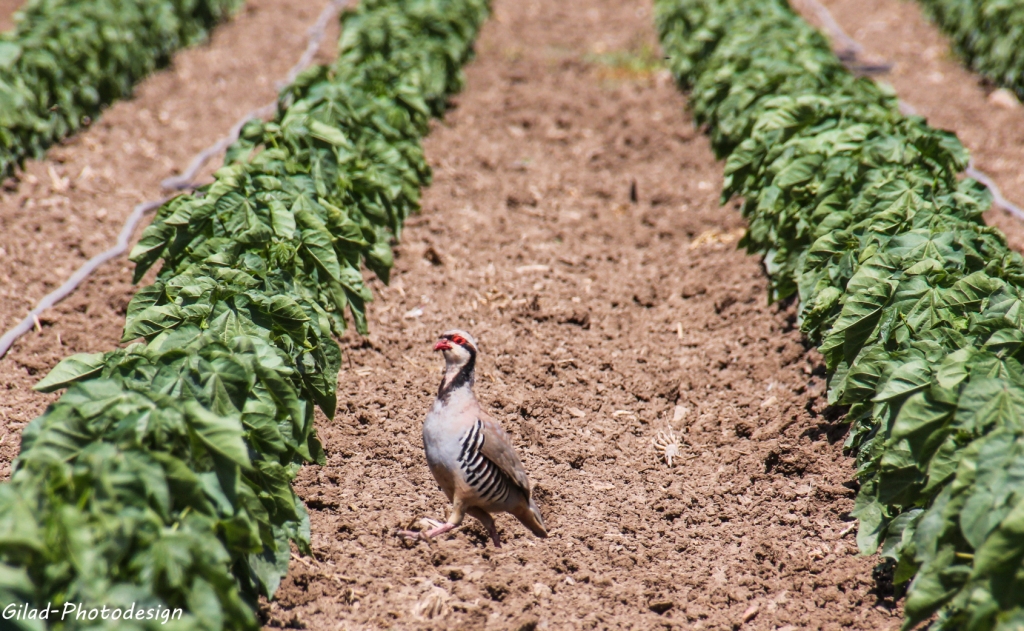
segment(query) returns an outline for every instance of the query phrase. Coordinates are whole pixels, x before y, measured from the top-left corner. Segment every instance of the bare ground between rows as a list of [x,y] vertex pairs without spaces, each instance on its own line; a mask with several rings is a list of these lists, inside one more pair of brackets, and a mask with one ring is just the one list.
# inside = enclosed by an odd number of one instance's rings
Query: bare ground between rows
[[24,4],[24,0],[0,0],[0,32],[6,31],[14,27],[13,17],[15,12]]
[[[848,34],[865,48],[865,52],[876,60],[890,62],[893,66],[890,72],[876,76],[877,81],[890,83],[902,99],[913,107],[935,127],[954,131],[970,150],[977,167],[992,177],[1008,199],[1024,207],[1024,106],[1003,94],[993,94],[997,87],[966,68],[962,60],[951,51],[949,41],[925,15],[919,2],[903,0],[821,0]],[[1024,222],[998,208],[986,213],[986,221],[1002,230],[1015,250],[1024,252]],[[798,6],[807,5],[802,2],[793,2]]]
[[[295,561],[276,601],[261,608],[267,626],[318,629],[425,628],[547,628],[882,629],[898,627],[899,609],[873,586],[873,560],[856,556],[848,511],[852,509],[851,462],[841,454],[841,431],[824,401],[823,367],[794,328],[794,308],[765,305],[765,277],[757,261],[734,249],[743,225],[737,212],[717,205],[721,168],[683,110],[685,101],[652,62],[657,59],[648,1],[631,7],[613,0],[497,0],[457,107],[426,142],[437,181],[426,193],[424,214],[408,223],[390,289],[376,283],[370,337],[343,339],[347,362],[339,381],[340,412],[334,420],[318,419],[329,465],[303,469],[296,488],[311,509],[314,558]],[[479,526],[470,523],[431,546],[402,547],[392,533],[423,516],[445,518],[447,506],[424,465],[419,423],[435,392],[440,366],[428,347],[439,331],[457,324],[474,332],[483,346],[478,387],[482,402],[509,429],[530,473],[552,537],[536,540],[508,518],[498,520],[506,546],[490,549]],[[64,355],[113,348],[122,329],[124,304],[133,292],[128,265],[122,260],[103,269],[0,362],[0,409],[9,432],[0,453],[9,470],[21,425],[41,412],[49,398],[28,392],[29,386]],[[652,439],[671,428],[682,439],[681,456],[671,469],[655,458]],[[75,256],[56,246],[27,261],[39,267],[70,266]],[[120,175],[127,183],[159,179],[143,161],[125,161]],[[113,125],[94,150],[114,156],[126,140]],[[59,243],[65,226],[40,220],[38,242]],[[176,84],[182,90],[207,80],[198,72]],[[172,142],[173,130],[148,135],[152,143]],[[222,129],[189,140],[197,148]]]
[[[823,368],[795,330],[793,307],[765,306],[765,279],[757,261],[734,248],[743,225],[736,211],[717,205],[721,167],[683,112],[684,101],[664,75],[639,62],[656,56],[648,2],[631,6],[609,0],[497,1],[457,107],[426,141],[437,182],[426,192],[424,213],[406,231],[392,284],[372,307],[371,337],[344,339],[347,363],[340,380],[341,412],[318,425],[328,453],[328,466],[304,468],[296,487],[311,509],[315,559],[294,563],[276,601],[262,609],[267,626],[318,629],[407,628],[751,628],[882,629],[898,625],[898,610],[871,590],[874,560],[856,557],[849,515],[851,463],[841,454],[841,432],[823,399]],[[421,420],[436,390],[441,363],[429,350],[438,332],[457,325],[475,333],[483,346],[477,394],[512,434],[532,478],[552,537],[536,540],[509,518],[499,519],[506,546],[496,552],[475,523],[428,546],[403,547],[393,533],[424,516],[444,519],[448,507],[425,466],[420,437]],[[684,442],[674,469],[656,460],[652,440],[671,428]],[[629,201],[634,180],[638,203]]]
[[[134,98],[111,105],[90,128],[51,149],[45,161],[30,161],[18,178],[4,182],[0,192],[0,333],[21,320],[37,301],[60,284],[88,258],[112,246],[123,223],[135,204],[164,196],[159,181],[184,169],[195,153],[223,136],[241,115],[276,98],[276,86],[306,48],[307,32],[326,2],[294,3],[283,0],[251,0],[235,17],[215,30],[209,44],[178,52],[171,66],[139,83]],[[109,263],[57,308],[40,316],[41,330],[24,336],[0,362],[0,413],[5,437],[0,444],[0,479],[9,476],[9,463],[17,452],[19,430],[55,397],[35,394],[29,388],[59,360],[72,353],[110,350],[117,342],[128,301],[134,293],[129,262],[123,258]],[[330,61],[338,31],[336,24],[328,32],[318,61]],[[206,168],[207,173],[220,164],[218,156]]]

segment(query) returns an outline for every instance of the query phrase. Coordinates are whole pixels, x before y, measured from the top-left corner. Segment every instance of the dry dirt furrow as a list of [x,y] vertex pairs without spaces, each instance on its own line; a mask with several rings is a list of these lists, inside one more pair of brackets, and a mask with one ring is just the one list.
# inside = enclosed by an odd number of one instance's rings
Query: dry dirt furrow
[[[426,193],[424,214],[408,224],[392,284],[372,307],[371,337],[344,339],[347,367],[340,378],[340,413],[319,425],[329,465],[303,469],[297,488],[311,509],[315,560],[294,563],[276,601],[262,609],[267,626],[316,629],[435,628],[541,629],[608,628],[886,629],[898,627],[898,611],[871,589],[874,560],[857,557],[849,519],[851,466],[823,398],[823,368],[794,327],[794,309],[765,305],[765,279],[757,261],[734,248],[743,226],[737,212],[717,205],[721,168],[683,110],[685,101],[657,68],[649,4],[630,5],[612,0],[497,1],[457,107],[426,141],[437,181]],[[419,427],[437,387],[441,360],[429,352],[437,333],[456,325],[477,334],[483,350],[477,388],[483,403],[510,431],[533,479],[552,537],[537,540],[507,517],[498,521],[507,545],[499,551],[488,547],[483,529],[472,523],[430,545],[405,548],[393,534],[424,516],[445,519],[447,506],[424,464]],[[671,469],[655,458],[652,440],[670,428],[683,439],[682,456]]]
[[24,4],[24,0],[0,0],[0,32],[13,28],[13,14]]
[[[45,161],[29,163],[17,181],[8,181],[0,191],[0,331],[5,331],[22,318],[40,298],[60,284],[81,262],[112,245],[125,218],[138,202],[161,197],[160,181],[184,168],[195,153],[224,134],[245,113],[274,99],[277,92],[275,83],[282,79],[306,46],[308,29],[322,9],[324,2],[292,3],[281,0],[252,0],[237,15],[214,31],[210,44],[183,51],[174,57],[173,66],[140,82],[133,99],[114,103],[88,130],[51,149]],[[326,38],[333,42],[337,29]]]
[[[841,433],[823,400],[823,366],[795,329],[794,308],[765,305],[765,278],[757,261],[734,248],[743,226],[737,212],[717,205],[721,168],[683,110],[684,100],[659,69],[648,1],[633,6],[613,0],[495,0],[496,17],[487,25],[458,106],[426,141],[437,182],[425,195],[425,212],[408,223],[390,289],[376,283],[369,338],[346,337],[338,417],[318,421],[329,465],[303,469],[296,487],[310,508],[315,558],[295,561],[276,601],[261,608],[267,626],[331,630],[388,628],[599,629],[896,629],[900,614],[886,594],[873,592],[872,560],[856,556],[848,511],[852,509],[851,462],[841,454]],[[392,533],[424,515],[444,519],[447,506],[426,469],[419,426],[436,389],[441,364],[428,350],[439,331],[457,324],[475,332],[483,349],[477,390],[484,404],[509,429],[529,471],[552,536],[536,540],[505,516],[498,521],[506,547],[490,549],[479,526],[469,524],[429,546],[403,547]],[[0,413],[7,422],[0,458],[10,463],[22,424],[41,412],[48,398],[28,392],[29,386],[64,355],[115,346],[132,289],[128,264],[123,260],[105,267],[0,362]],[[672,469],[656,459],[651,440],[670,428],[682,439],[681,456]],[[69,266],[75,255],[42,246],[28,263],[37,267]],[[124,162],[123,182],[154,181],[155,169],[138,160]],[[61,242],[66,225],[41,220],[38,243]],[[112,126],[94,150],[115,155],[125,141]],[[151,142],[170,142],[175,133],[166,129]]]
[[[992,94],[997,88],[966,68],[961,60],[950,50],[949,41],[925,15],[918,2],[902,0],[821,0],[830,10],[843,29],[871,55],[894,64],[891,72],[877,76],[878,80],[890,83],[902,99],[911,105],[935,127],[954,131],[974,156],[977,167],[993,178],[1007,197],[1019,206],[1024,206],[1024,105],[1004,94]],[[994,209],[985,216],[988,223],[997,226],[1007,234],[1011,247],[1024,252],[1024,222],[999,209]],[[798,8],[804,3],[793,2]]]

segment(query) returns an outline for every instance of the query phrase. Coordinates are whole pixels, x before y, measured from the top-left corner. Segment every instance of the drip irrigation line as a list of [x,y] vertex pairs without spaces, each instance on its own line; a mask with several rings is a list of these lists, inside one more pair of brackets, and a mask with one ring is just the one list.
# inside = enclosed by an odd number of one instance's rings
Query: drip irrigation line
[[[163,180],[160,185],[166,190],[184,190],[192,187],[195,179],[199,172],[210,159],[224,151],[237,140],[243,126],[252,119],[270,117],[277,109],[277,99],[245,114],[233,125],[228,134],[197,154],[183,173]],[[309,66],[320,47],[330,22],[350,0],[331,0],[325,7],[315,23],[308,31],[309,38],[307,46],[299,60],[289,71],[285,79],[276,84],[277,89],[281,90],[293,83],[299,74]]]
[[[107,250],[91,258],[72,274],[60,287],[48,294],[16,325],[0,337],[0,358],[4,357],[15,341],[34,328],[39,328],[39,316],[72,293],[101,265],[127,252],[133,233],[145,215],[157,209],[173,198],[174,195],[136,205],[122,227],[115,245]],[[254,118],[271,116],[276,110],[277,100],[248,112],[236,122],[227,135],[195,156],[186,171],[180,175],[163,181],[163,188],[171,190],[181,190],[189,188],[201,168],[216,154],[227,149],[237,138],[244,124]],[[309,66],[320,47],[330,22],[350,0],[330,0],[308,32],[308,44],[299,60],[290,70],[285,79],[277,84],[278,89],[291,84],[299,74]]]
[[[818,0],[798,0],[803,4],[811,8],[833,40],[842,44],[837,54],[842,59],[844,54],[850,54],[854,60],[857,55],[864,52],[863,47],[846,33],[834,18],[829,9]],[[993,179],[988,175],[975,167],[975,163],[971,157],[964,174],[981,183],[987,187],[992,195],[994,204],[1018,219],[1024,220],[1024,209],[1007,199]],[[898,103],[900,113],[906,116],[919,116],[916,108],[901,99]]]
[[299,60],[291,69],[284,80],[277,84],[277,88],[281,90],[293,83],[300,73],[306,69],[312,62],[314,57],[319,50],[326,33],[326,29],[332,19],[348,4],[351,0],[331,0],[321,13],[316,23],[308,30],[309,40],[306,48]]
[[885,61],[867,61],[860,58],[865,51],[862,45],[847,34],[834,17],[828,8],[818,0],[797,0],[804,6],[812,11],[833,42],[833,49],[835,53],[848,69],[856,74],[867,75],[886,73],[892,69],[893,64]]
[[121,230],[115,246],[91,258],[84,264],[61,286],[44,297],[21,322],[0,337],[0,359],[4,356],[15,341],[38,325],[38,316],[73,292],[85,279],[104,263],[126,252],[135,229],[145,215],[161,206],[172,198],[168,197],[160,200],[146,202],[136,205]]
[[1008,200],[1003,194],[991,177],[976,168],[972,157],[965,172],[967,176],[985,185],[991,193],[995,204],[1001,207],[1007,212],[1024,221],[1024,209]]
[[863,46],[847,34],[835,19],[829,9],[817,0],[798,0],[810,8],[829,34],[834,43],[838,43],[836,54],[843,60],[854,59],[865,51]]

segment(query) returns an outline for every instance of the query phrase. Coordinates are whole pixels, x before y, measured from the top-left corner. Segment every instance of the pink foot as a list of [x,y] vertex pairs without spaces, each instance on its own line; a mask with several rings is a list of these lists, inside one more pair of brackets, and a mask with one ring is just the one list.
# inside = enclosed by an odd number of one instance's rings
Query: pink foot
[[[405,539],[418,540],[422,540],[430,543],[432,538],[436,537],[449,531],[456,527],[455,524],[445,523],[436,526],[436,527],[426,531],[398,530],[397,535]],[[421,520],[430,524],[440,524],[434,520],[425,519]]]
[[428,538],[433,538],[445,533],[455,528],[457,525],[450,523],[446,523],[423,534]]
[[405,530],[399,530],[396,534],[400,537],[406,540],[411,540],[415,541],[420,540],[428,541],[423,532],[419,531]]

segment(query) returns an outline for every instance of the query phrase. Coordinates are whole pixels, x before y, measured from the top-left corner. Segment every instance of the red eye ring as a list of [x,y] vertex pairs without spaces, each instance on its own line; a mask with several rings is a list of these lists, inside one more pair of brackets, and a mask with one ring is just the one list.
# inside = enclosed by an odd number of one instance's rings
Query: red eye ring
[[452,342],[458,345],[462,345],[466,344],[466,340],[462,337],[457,335],[453,335],[451,339]]

